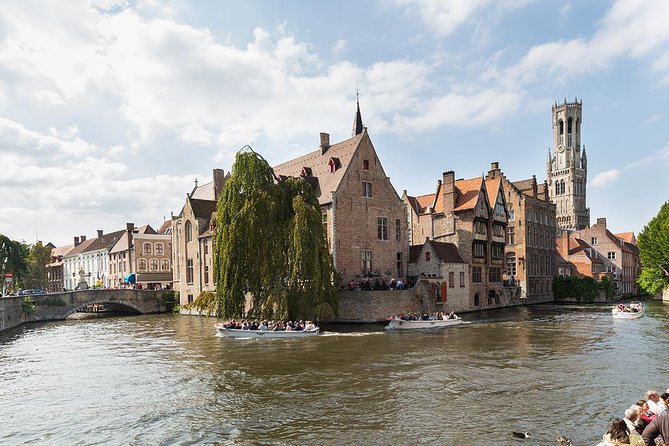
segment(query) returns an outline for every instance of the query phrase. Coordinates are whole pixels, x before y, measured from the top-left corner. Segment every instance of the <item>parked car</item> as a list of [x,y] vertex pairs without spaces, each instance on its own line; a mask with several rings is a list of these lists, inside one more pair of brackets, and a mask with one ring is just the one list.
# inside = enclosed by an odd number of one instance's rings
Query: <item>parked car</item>
[[20,295],[38,295],[47,294],[47,291],[36,289],[29,289],[27,290],[23,290],[18,292],[17,294]]

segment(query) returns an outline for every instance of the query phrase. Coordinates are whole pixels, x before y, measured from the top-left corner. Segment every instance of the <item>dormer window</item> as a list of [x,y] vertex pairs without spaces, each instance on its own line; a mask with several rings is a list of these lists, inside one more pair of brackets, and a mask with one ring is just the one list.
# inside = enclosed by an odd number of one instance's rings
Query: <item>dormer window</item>
[[335,157],[333,157],[328,161],[328,165],[331,173],[335,173],[334,172],[341,167],[341,163],[339,159]]
[[364,161],[363,159],[363,170],[367,170],[368,172],[369,168],[369,160],[365,159]]
[[302,171],[301,172],[301,176],[303,177],[308,176],[312,176],[312,169],[309,167],[303,167]]

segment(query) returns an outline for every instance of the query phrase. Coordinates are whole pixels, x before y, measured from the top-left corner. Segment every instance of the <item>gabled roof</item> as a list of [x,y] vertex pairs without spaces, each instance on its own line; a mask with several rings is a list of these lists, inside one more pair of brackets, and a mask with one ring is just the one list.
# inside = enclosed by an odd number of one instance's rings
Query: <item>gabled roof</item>
[[430,241],[435,251],[441,260],[446,263],[465,263],[460,253],[458,248],[455,244],[442,242]]
[[532,192],[533,188],[533,179],[531,178],[529,179],[516,181],[510,183],[514,186],[522,193],[523,193],[527,195],[527,192]]
[[100,237],[93,239],[93,243],[92,243],[82,252],[89,252],[103,250],[107,250],[111,249],[114,245],[123,235],[127,231],[123,230],[119,230],[108,234],[104,234]]
[[[273,167],[275,175],[280,176],[299,178],[304,166],[310,166],[314,178],[314,182],[309,184],[315,185],[314,191],[321,205],[331,202],[331,193],[337,190],[342,179],[362,139],[367,136],[367,132],[365,128],[361,133],[347,140],[331,145],[323,154],[321,149],[316,150],[299,157]],[[329,162],[333,158],[337,158],[341,166],[331,173]]]
[[461,211],[474,209],[478,201],[479,192],[481,188],[483,180],[481,176],[469,179],[464,179],[456,180],[455,185],[458,192],[454,211]]
[[582,253],[593,263],[603,264],[603,261],[599,259],[597,255],[595,250],[587,243],[581,239],[577,238],[572,239],[577,245],[569,251],[568,255]]
[[194,191],[190,194],[191,198],[202,200],[215,200],[214,182],[213,180],[198,187],[196,187]]
[[489,206],[492,208],[495,206],[497,199],[499,188],[501,181],[500,179],[486,179],[485,182],[486,190],[488,197]]
[[73,247],[64,257],[66,256],[68,257],[79,254],[85,251],[95,240],[96,239],[87,239],[79,244],[79,245]]
[[53,248],[51,252],[51,256],[57,258],[57,257],[66,255],[74,246],[73,244],[68,244],[70,245],[66,245]]
[[171,234],[172,232],[172,220],[165,220],[157,232],[159,233],[157,234]]
[[634,232],[622,232],[624,233],[619,233],[613,234],[617,237],[621,239],[627,243],[635,244],[636,240]]
[[409,259],[409,263],[416,263],[425,245],[428,244],[432,245],[432,248],[440,260],[445,263],[465,263],[456,245],[451,243],[439,242],[431,240],[426,240],[425,244],[410,246]]
[[189,199],[194,216],[198,219],[207,219],[207,222],[211,217],[212,213],[216,211],[216,202],[213,200],[204,200],[189,198]]
[[610,240],[614,242],[619,246],[621,250],[629,253],[633,253],[627,245],[622,239],[617,237],[607,229],[606,230],[606,235]]

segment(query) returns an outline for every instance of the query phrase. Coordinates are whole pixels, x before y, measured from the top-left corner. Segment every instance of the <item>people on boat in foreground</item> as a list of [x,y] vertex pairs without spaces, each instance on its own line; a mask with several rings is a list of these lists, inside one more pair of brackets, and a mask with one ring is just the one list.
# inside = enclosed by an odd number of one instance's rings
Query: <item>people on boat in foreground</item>
[[416,313],[411,313],[403,314],[405,313],[398,314],[392,318],[395,320],[414,321],[447,320],[460,318],[452,311],[449,313],[444,313],[440,312],[431,314],[424,313],[420,315]]
[[244,320],[238,321],[233,319],[224,323],[220,324],[221,327],[227,329],[249,330],[262,331],[313,331],[317,329],[316,325],[311,321],[307,320],[306,322],[302,320],[298,321],[272,321],[264,320],[260,321],[256,319],[252,320]]

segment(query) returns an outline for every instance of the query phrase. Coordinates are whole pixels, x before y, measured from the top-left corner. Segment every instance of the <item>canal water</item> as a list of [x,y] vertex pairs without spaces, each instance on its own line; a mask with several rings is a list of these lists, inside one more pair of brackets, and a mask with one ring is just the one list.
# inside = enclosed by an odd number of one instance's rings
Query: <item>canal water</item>
[[[666,390],[669,385],[669,306],[652,302],[647,315],[636,321],[612,320],[609,306],[533,306],[465,316],[469,324],[433,332],[386,332],[381,325],[331,326],[318,338],[283,340],[237,340],[214,337],[213,319],[170,315],[142,316],[28,325],[0,335],[0,444],[89,445],[175,445],[208,444],[233,445],[552,445],[559,434],[570,437],[576,445],[595,445],[613,417],[619,416],[648,389]],[[510,434],[515,430],[530,431],[532,438],[520,441]]]

